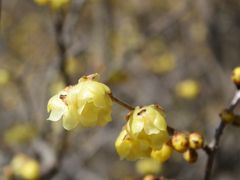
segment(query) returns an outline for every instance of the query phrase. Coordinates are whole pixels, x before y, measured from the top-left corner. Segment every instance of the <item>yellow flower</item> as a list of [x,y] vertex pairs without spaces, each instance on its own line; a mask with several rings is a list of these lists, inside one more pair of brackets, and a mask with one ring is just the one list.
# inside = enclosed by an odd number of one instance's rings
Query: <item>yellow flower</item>
[[200,86],[198,82],[190,79],[186,80],[180,82],[176,85],[175,90],[177,96],[185,99],[193,99],[199,95],[200,91]]
[[165,143],[164,143],[161,149],[153,149],[151,153],[151,157],[156,160],[160,162],[164,162],[168,160],[171,156],[173,152],[173,151],[172,147],[171,147]]
[[139,139],[144,140],[153,148],[161,148],[162,144],[168,140],[168,137],[167,126],[165,118],[165,114],[162,109],[155,105],[151,105],[140,108],[141,107],[136,107],[129,117],[127,124],[127,130],[130,136],[136,139]]
[[127,129],[123,129],[119,135],[115,143],[115,147],[117,151],[117,152],[121,158],[121,159],[134,160],[142,158],[145,158],[150,156],[151,149],[147,142],[143,140],[139,140],[131,138],[126,130]]
[[96,81],[99,76],[98,74],[92,74],[94,75],[85,76],[80,79],[77,85],[69,87],[68,89],[62,91],[50,99],[48,105],[48,111],[52,111],[48,119],[52,121],[57,121],[63,118],[63,127],[68,130],[75,128],[78,125],[85,127],[103,126],[107,123],[111,121],[111,113],[112,101],[109,95],[111,92],[109,88],[105,85]]
[[40,167],[39,163],[35,160],[23,154],[17,154],[13,159],[11,163],[11,167],[13,171],[14,174],[19,177],[24,179],[31,180],[35,180],[39,178],[40,174]]

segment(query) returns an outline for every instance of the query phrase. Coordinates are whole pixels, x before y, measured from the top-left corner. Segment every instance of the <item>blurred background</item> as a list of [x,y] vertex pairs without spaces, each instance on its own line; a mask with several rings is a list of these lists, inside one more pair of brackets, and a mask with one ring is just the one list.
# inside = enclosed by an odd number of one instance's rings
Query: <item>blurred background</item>
[[[1,172],[0,179],[5,179],[11,172],[10,164],[13,158],[21,154],[37,160],[41,166],[41,174],[48,174],[40,179],[71,180],[85,179],[92,180],[129,180],[140,179],[147,173],[154,173],[167,179],[203,179],[206,160],[205,152],[199,151],[199,160],[194,164],[190,165],[176,152],[168,162],[157,166],[148,162],[131,162],[124,160],[120,160],[115,151],[114,142],[125,122],[126,110],[118,105],[113,105],[113,121],[104,128],[79,129],[69,132],[67,137],[63,131],[60,123],[47,122],[47,100],[68,84],[75,84],[81,76],[97,72],[101,75],[101,80],[111,88],[114,95],[134,106],[158,103],[166,110],[169,125],[179,130],[198,131],[203,133],[207,142],[211,140],[214,134],[214,130],[219,122],[218,113],[229,104],[236,88],[230,81],[231,71],[235,66],[240,65],[240,0],[234,0],[180,0],[144,0],[72,0],[68,7],[64,8],[63,12],[57,12],[46,6],[39,6],[31,0],[3,0],[2,7],[0,46],[0,166]],[[216,158],[213,175],[213,179],[222,180],[234,180],[240,177],[240,159],[239,130],[235,127],[227,127],[224,132],[219,151]]]

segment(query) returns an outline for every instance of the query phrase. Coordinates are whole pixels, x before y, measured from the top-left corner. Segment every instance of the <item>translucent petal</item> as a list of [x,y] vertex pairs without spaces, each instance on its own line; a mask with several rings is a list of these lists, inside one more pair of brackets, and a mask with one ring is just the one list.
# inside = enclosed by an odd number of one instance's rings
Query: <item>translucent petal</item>
[[160,131],[160,133],[158,134],[149,135],[149,139],[152,147],[155,148],[161,148],[163,143],[165,143],[169,138],[167,131]]
[[54,96],[49,100],[48,105],[48,111],[51,111],[50,115],[47,120],[56,121],[60,120],[64,114],[67,110],[67,106],[66,105],[59,97],[59,95],[56,95]]
[[164,145],[160,148],[162,149],[153,149],[151,153],[151,156],[152,158],[161,162],[164,162],[170,158],[173,152],[173,149],[169,146],[166,144],[162,144]]
[[154,134],[158,134],[160,130],[152,123],[150,121],[149,123],[145,123],[144,129],[145,133],[149,135]]
[[57,121],[61,119],[65,112],[66,111],[60,110],[53,110],[52,112],[51,110],[50,116],[46,119],[52,121]]
[[124,138],[127,136],[127,132],[124,130],[122,130],[119,135],[115,142],[115,146],[116,150],[118,153],[121,159],[124,159],[127,155],[128,157],[129,152],[131,151],[132,145],[131,141],[130,141]]
[[81,115],[84,109],[87,102],[83,100],[84,101],[78,101],[78,107],[77,105],[78,110],[78,114]]
[[144,126],[144,120],[140,114],[139,115],[140,109],[139,107],[136,107],[131,117],[130,117],[128,122],[129,126],[128,125],[129,129],[129,133],[133,135],[140,133],[143,130]]
[[95,94],[93,98],[93,103],[94,101],[95,106],[102,108],[106,107],[107,105],[107,103],[106,98],[110,98],[104,95],[106,94]]
[[80,119],[80,123],[85,127],[92,127],[97,125],[98,116],[99,112],[99,108],[95,108],[97,107],[91,102],[89,103],[87,103],[84,108],[81,114]]
[[160,130],[166,130],[167,129],[167,125],[164,115],[163,117],[160,113],[158,114],[157,115],[153,122],[154,126]]
[[101,126],[104,126],[105,125],[112,120],[111,115],[111,109],[110,111],[106,111],[100,110],[99,113],[98,117],[98,121],[97,124]]
[[141,132],[143,130],[144,126],[144,122],[142,120],[134,119],[133,118],[132,122],[129,123],[131,123],[130,128],[131,126],[131,134],[137,134]]
[[69,111],[68,112],[65,116],[64,114],[63,121],[63,126],[66,130],[70,130],[76,127],[77,127],[77,126],[79,122],[79,117],[77,113],[75,112],[77,111],[71,111],[73,110]]

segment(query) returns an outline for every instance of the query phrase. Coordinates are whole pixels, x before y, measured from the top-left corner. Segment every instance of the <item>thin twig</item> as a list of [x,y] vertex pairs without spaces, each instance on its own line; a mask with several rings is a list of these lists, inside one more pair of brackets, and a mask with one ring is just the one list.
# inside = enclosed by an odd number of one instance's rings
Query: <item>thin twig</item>
[[131,111],[135,109],[134,107],[123,101],[114,96],[112,95],[114,94],[110,94],[111,99],[118,104]]
[[[219,147],[219,143],[224,130],[226,126],[226,124],[221,118],[221,120],[215,131],[214,139],[213,139],[212,143],[211,143],[203,148],[207,154],[208,158],[207,160],[205,172],[205,176],[204,178],[205,180],[209,180],[210,179],[213,166],[215,155],[216,157],[216,153]],[[231,103],[227,109],[229,112],[233,112],[235,108],[240,100],[240,90],[237,90],[235,94],[231,102]]]

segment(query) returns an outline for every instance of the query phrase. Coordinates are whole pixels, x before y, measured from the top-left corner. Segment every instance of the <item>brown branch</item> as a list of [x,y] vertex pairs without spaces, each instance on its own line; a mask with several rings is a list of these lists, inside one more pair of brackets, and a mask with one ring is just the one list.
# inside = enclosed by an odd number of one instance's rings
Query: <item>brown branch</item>
[[[66,70],[67,56],[67,48],[66,44],[64,40],[64,27],[65,17],[66,15],[64,11],[60,10],[56,15],[56,18],[54,24],[55,36],[57,49],[59,57],[59,71],[63,78],[65,85],[70,85],[71,83],[71,79],[69,75]],[[65,151],[67,149],[68,145],[68,139],[69,133],[64,128],[60,136],[56,154],[56,163],[46,174],[42,175],[41,179],[50,179],[55,175],[57,174],[60,168]]]
[[[226,126],[226,123],[225,123],[222,118],[221,120],[215,131],[215,133],[213,141],[208,145],[203,148],[207,154],[208,158],[207,160],[205,172],[205,176],[204,178],[205,180],[209,180],[210,179],[213,166],[215,157],[218,149],[219,147],[220,140],[224,130]],[[227,109],[229,112],[233,112],[235,108],[240,100],[240,90],[237,90],[235,94],[231,102],[231,103]]]
[[127,109],[131,111],[135,109],[134,107],[123,101],[114,96],[112,95],[114,94],[110,94],[111,99],[118,104]]
[[61,10],[62,11],[59,11],[56,17],[54,24],[55,36],[57,48],[59,56],[59,69],[62,76],[66,85],[70,85],[71,83],[71,79],[66,70],[67,58],[67,49],[66,44],[64,38],[64,28],[65,16],[65,12]]

